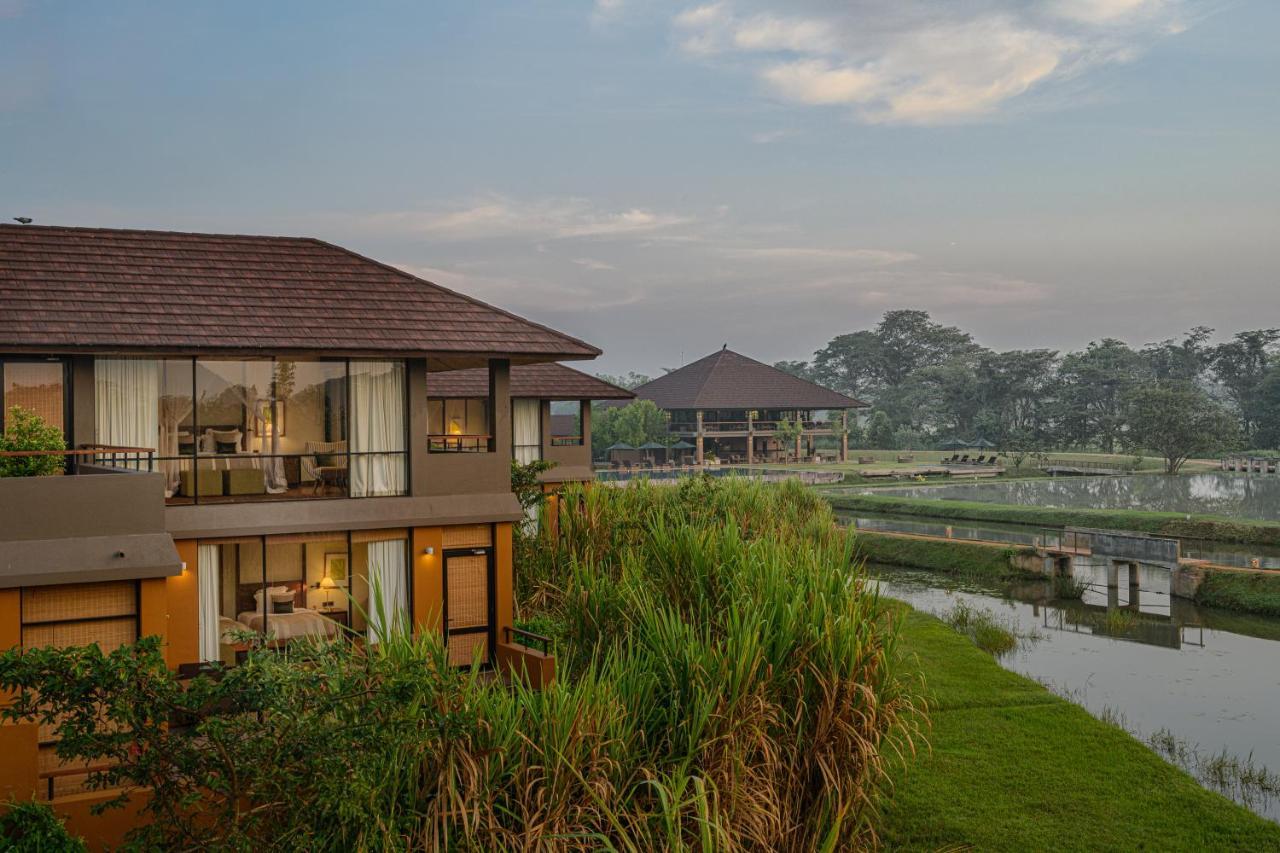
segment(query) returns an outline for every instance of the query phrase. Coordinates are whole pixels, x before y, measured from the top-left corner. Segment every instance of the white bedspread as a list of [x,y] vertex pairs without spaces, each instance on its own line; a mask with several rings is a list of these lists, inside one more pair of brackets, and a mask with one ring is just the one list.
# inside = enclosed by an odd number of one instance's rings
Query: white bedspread
[[[305,636],[334,637],[339,635],[341,627],[338,622],[315,611],[304,608],[296,608],[292,613],[273,613],[266,616],[265,624],[271,639],[283,641]],[[262,613],[253,611],[239,613],[238,620],[258,632],[263,632],[264,619]]]

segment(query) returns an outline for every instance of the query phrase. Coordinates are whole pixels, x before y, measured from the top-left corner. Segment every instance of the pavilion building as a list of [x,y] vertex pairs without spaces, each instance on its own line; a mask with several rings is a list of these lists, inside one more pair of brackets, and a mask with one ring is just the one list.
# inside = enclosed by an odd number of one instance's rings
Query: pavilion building
[[668,414],[671,439],[693,444],[695,461],[701,466],[712,454],[720,461],[748,464],[814,458],[819,437],[832,437],[840,461],[848,461],[848,410],[867,406],[863,402],[724,348],[633,390],[637,399],[650,400]]

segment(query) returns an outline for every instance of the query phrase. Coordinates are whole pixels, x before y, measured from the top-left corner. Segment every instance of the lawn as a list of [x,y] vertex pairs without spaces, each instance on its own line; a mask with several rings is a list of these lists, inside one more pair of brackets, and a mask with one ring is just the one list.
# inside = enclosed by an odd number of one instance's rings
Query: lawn
[[910,610],[904,621],[903,648],[916,659],[931,699],[931,747],[897,775],[893,796],[884,811],[882,836],[887,850],[974,849],[996,851],[1057,850],[1280,850],[1280,827],[1205,789],[1122,730],[1101,721],[1030,680],[1001,668],[991,657],[933,617]]

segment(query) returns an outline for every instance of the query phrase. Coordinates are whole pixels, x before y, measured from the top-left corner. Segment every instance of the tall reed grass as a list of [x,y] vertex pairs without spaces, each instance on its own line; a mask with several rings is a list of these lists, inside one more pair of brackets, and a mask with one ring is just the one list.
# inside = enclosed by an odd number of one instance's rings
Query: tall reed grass
[[876,845],[876,803],[885,790],[887,764],[918,742],[915,684],[898,663],[897,624],[865,583],[848,534],[836,528],[826,503],[799,486],[696,480],[676,487],[574,488],[564,492],[557,518],[521,547],[522,611],[554,633],[562,677],[541,693],[449,665],[439,637],[392,632],[377,644],[321,643],[251,653],[248,662],[215,678],[176,685],[153,638],[104,656],[95,647],[0,656],[0,688],[39,698],[3,713],[61,724],[64,757],[111,760],[101,784],[150,786],[154,821],[134,838],[140,848],[278,850],[835,850]]

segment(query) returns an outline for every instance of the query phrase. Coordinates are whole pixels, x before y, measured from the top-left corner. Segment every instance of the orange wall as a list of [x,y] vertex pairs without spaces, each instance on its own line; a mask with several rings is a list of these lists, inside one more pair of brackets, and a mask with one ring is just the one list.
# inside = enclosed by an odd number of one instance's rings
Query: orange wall
[[513,575],[512,524],[508,522],[495,525],[495,586],[496,618],[495,633],[497,644],[505,643],[504,629],[513,625],[514,596]]
[[175,670],[180,664],[197,662],[199,658],[199,616],[197,544],[195,540],[178,540],[175,544],[180,558],[184,564],[184,570],[178,575],[165,579],[166,619],[166,633],[168,642],[166,649],[166,665]]
[[[442,528],[436,527],[413,528],[411,542],[411,552],[413,571],[413,588],[412,619],[415,632],[439,633],[443,630],[441,624],[443,584],[442,576],[443,554],[443,541]],[[429,547],[434,552],[430,555],[424,553]]]

